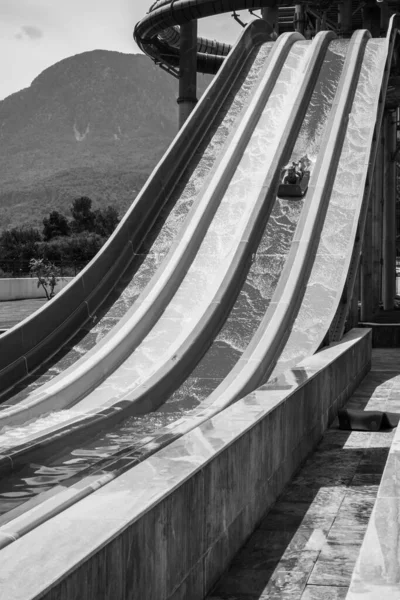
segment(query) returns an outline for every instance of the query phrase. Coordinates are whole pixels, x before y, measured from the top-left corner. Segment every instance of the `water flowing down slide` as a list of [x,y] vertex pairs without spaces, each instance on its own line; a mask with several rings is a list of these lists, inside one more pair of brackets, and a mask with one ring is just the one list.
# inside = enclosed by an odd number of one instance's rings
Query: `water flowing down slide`
[[[186,265],[191,258],[218,204],[220,191],[225,183],[221,173],[224,168],[234,165],[235,156],[226,157],[231,144],[231,133],[236,127],[265,66],[273,44],[261,44],[267,37],[262,23],[253,23],[246,29],[218,75],[204,95],[191,118],[179,134],[154,172],[113,236],[92,263],[64,290],[42,309],[0,337],[0,376],[2,409],[17,403],[75,363],[82,355],[86,355],[116,326],[121,328],[137,308],[139,296],[147,286],[154,273],[185,228],[187,232]],[[160,304],[173,292],[179,281],[178,277],[172,277],[169,269],[170,280]],[[152,316],[147,315],[146,325],[148,329],[157,316],[153,303]],[[42,364],[49,355],[54,355],[50,363]],[[186,267],[182,260],[181,271]],[[5,392],[12,385],[12,391]]]
[[[278,221],[285,204],[278,200],[265,232],[260,254],[247,289],[243,285],[242,306],[238,302],[216,340],[197,368],[165,405],[176,405],[191,393],[201,403],[193,418],[168,427],[169,436],[183,433],[211,415],[268,380],[272,372],[274,377],[288,367],[297,364],[303,357],[316,351],[329,328],[343,292],[333,277],[335,297],[330,297],[332,287],[328,286],[324,297],[315,294],[315,278],[326,272],[327,252],[320,249],[326,231],[330,231],[331,238],[340,240],[340,247],[347,258],[339,261],[329,259],[331,269],[341,269],[341,280],[345,281],[362,204],[366,202],[363,183],[353,188],[359,207],[355,211],[348,199],[349,187],[341,178],[340,165],[350,165],[349,153],[356,158],[356,147],[352,141],[362,135],[358,150],[364,158],[358,162],[359,171],[365,178],[368,169],[372,169],[369,159],[374,129],[380,126],[379,97],[384,98],[386,81],[393,41],[390,33],[386,40],[370,40],[368,32],[357,32],[350,42],[346,40],[331,43],[331,54],[321,71],[321,88],[316,88],[292,157],[296,159],[305,148],[304,138],[308,149],[316,149],[310,184],[304,206],[292,208],[291,221],[295,221],[297,212],[297,226],[288,236],[285,232],[285,224]],[[248,297],[261,265],[269,263],[269,290],[262,290],[267,301],[253,313],[252,325],[243,315],[243,305],[248,313],[254,298]],[[316,131],[311,141],[309,136],[311,115],[322,95],[326,98],[325,109],[317,120]],[[262,248],[271,243],[272,236],[278,232],[286,239],[287,250],[285,258],[275,237],[275,254],[265,256]],[[306,313],[313,315],[320,328],[315,336],[315,327],[302,327],[303,340],[296,338],[298,325]],[[227,352],[228,343],[237,331],[248,340],[248,345],[240,352],[241,339],[236,345],[235,352]],[[335,185],[340,185],[344,199],[338,211],[335,197]],[[115,444],[118,436],[115,431],[109,434]],[[104,437],[96,446],[106,449]],[[309,306],[314,296],[314,312]],[[325,314],[323,321],[316,307]],[[345,232],[345,241],[341,234],[342,228]],[[254,328],[254,322],[259,324],[258,330]],[[133,430],[125,425],[126,432]]]
[[[216,170],[210,180],[202,212],[210,206],[214,188],[220,192],[226,180],[226,189],[196,255],[191,264],[182,264],[189,255],[187,245],[197,235],[195,228],[185,228],[164,262],[138,300],[136,310],[127,315],[125,327],[116,328],[102,346],[48,385],[13,405],[9,404],[0,414],[0,425],[7,426],[20,424],[50,410],[61,409],[74,405],[73,410],[55,415],[55,421],[65,420],[69,424],[101,410],[112,408],[116,414],[134,404],[138,412],[151,410],[161,403],[163,397],[198,359],[214,330],[218,329],[237,287],[237,281],[251,257],[252,241],[261,223],[269,217],[270,205],[266,198],[274,181],[278,182],[281,164],[288,150],[299,115],[308,101],[320,54],[324,52],[330,35],[321,36],[314,44],[299,42],[300,34],[284,34],[274,46],[265,62],[263,74],[237,128],[233,133],[230,146],[221,164],[225,168]],[[170,268],[171,263],[176,271],[187,272],[172,298],[153,292],[162,286],[171,288],[171,280],[178,280]],[[143,329],[144,311],[152,315],[157,314],[156,302],[160,295],[165,307],[162,314],[149,332]],[[50,419],[46,418],[30,427],[36,435],[38,429],[48,429]],[[112,373],[106,377],[110,354],[116,357]],[[121,348],[125,343],[129,355],[125,360]]]
[[[317,349],[330,327],[337,311],[354,259],[354,248],[363,234],[363,216],[368,198],[366,179],[374,164],[374,132],[380,125],[394,38],[393,20],[387,39],[371,39],[367,32],[356,32],[351,40],[314,40],[313,44],[299,41],[293,44],[258,121],[192,262],[163,313],[174,324],[182,318],[178,336],[169,334],[162,316],[128,358],[104,382],[69,411],[65,422],[63,412],[54,413],[54,421],[35,420],[32,428],[7,428],[0,439],[5,453],[22,464],[49,441],[56,445],[57,438],[73,440],[73,435],[103,427],[149,397],[152,408],[169,397],[181,400],[194,390],[199,407],[185,418],[160,430],[158,438],[138,436],[122,467],[120,458],[110,463],[101,484],[146,454],[146,443],[152,452],[177,436],[181,435],[259,385],[270,381]],[[276,196],[280,170],[288,159],[297,160],[305,150],[311,154],[312,162],[310,185],[304,201],[294,203]],[[221,356],[227,357],[225,367],[218,373],[205,372],[205,365],[216,364]],[[234,215],[235,232],[227,232],[225,219],[231,209],[243,211]],[[245,175],[250,166],[258,184],[250,188]],[[243,317],[250,308],[256,316],[256,328]],[[119,452],[115,432],[108,430],[107,435]],[[318,96],[325,98],[322,114],[317,112]],[[215,380],[199,395],[200,383]],[[68,463],[80,458],[77,446]],[[193,306],[188,316],[182,309],[188,302]],[[216,271],[204,274],[209,261]],[[241,203],[237,189],[247,200]],[[261,155],[265,160],[261,178]],[[71,414],[78,406],[81,414]],[[303,73],[299,80],[292,73]],[[317,56],[324,57],[319,63],[315,62]],[[247,253],[254,259],[250,266]],[[160,341],[159,355],[154,354]],[[297,104],[293,94],[298,89]],[[201,290],[194,285],[201,280]],[[258,202],[262,193],[265,202]]]
[[[108,428],[114,419],[135,410],[143,411],[142,398],[153,408],[163,402],[195,366],[221,327],[242,287],[254,253],[258,252],[263,232],[279,202],[276,195],[282,165],[295,153],[304,151],[302,143],[296,145],[296,140],[306,138],[303,122],[310,120],[321,97],[329,96],[332,103],[335,87],[331,80],[336,68],[342,61],[340,52],[331,47],[334,35],[324,31],[312,42],[306,42],[297,34],[283,36],[269,55],[259,84],[233,138],[242,139],[241,129],[250,133],[239,162],[197,253],[180,286],[161,317],[147,337],[123,363],[93,391],[68,410],[59,411],[31,421],[31,396],[7,407],[0,416],[0,421],[7,425],[0,439],[4,454],[12,458],[14,467],[55,444],[65,450],[66,441],[77,444],[79,432],[87,438],[96,427]],[[46,410],[46,396],[36,394],[38,410]],[[324,115],[321,123],[316,119],[314,130],[323,129]],[[78,466],[81,461],[72,458],[68,463]],[[74,377],[79,367],[77,363],[70,371]],[[66,466],[57,474],[70,472],[70,467]],[[271,70],[277,70],[271,85]],[[166,322],[172,322],[173,328],[164,327]],[[63,402],[66,397],[60,394],[58,398]],[[51,468],[41,472],[54,473]],[[329,72],[328,83],[323,83]]]

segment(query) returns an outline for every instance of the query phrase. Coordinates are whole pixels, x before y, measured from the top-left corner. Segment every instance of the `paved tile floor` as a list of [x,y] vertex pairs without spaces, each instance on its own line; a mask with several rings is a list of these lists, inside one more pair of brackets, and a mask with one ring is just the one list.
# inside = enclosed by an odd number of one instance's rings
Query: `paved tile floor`
[[[272,600],[343,600],[346,596],[352,573],[375,500],[394,431],[370,433],[366,432],[343,432],[334,423],[324,436],[320,444],[288,486],[245,545],[235,557],[228,570],[208,597],[208,600],[247,600],[251,599]],[[400,412],[400,349],[374,349],[372,369],[346,406]]]
[[6,329],[10,328],[21,321],[40,308],[44,304],[48,301],[45,299],[29,299],[25,300],[0,301],[0,329]]

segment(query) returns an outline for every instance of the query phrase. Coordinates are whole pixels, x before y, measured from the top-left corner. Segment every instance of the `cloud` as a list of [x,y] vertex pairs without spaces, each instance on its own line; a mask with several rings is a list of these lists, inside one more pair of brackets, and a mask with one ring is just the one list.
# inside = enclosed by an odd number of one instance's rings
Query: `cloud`
[[28,25],[24,25],[16,35],[15,33],[15,38],[19,40],[29,38],[27,39],[35,40],[39,39],[43,37],[43,31],[37,27]]

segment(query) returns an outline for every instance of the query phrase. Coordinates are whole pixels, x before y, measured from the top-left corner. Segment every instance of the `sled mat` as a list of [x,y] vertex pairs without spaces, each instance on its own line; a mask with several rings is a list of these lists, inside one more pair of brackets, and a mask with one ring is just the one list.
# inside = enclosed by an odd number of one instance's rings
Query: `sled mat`
[[400,414],[388,412],[351,409],[344,408],[338,411],[339,424],[339,428],[344,430],[367,431],[377,431],[387,429],[392,429],[398,425],[400,418]]

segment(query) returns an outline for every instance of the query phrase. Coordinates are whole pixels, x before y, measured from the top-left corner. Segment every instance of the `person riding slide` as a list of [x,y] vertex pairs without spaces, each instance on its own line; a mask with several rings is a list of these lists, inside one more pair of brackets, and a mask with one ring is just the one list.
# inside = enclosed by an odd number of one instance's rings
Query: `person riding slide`
[[288,167],[286,176],[285,177],[284,183],[292,184],[296,184],[299,180],[300,181],[303,175],[303,170],[302,170],[300,162],[296,163],[297,162],[293,162],[291,166]]

